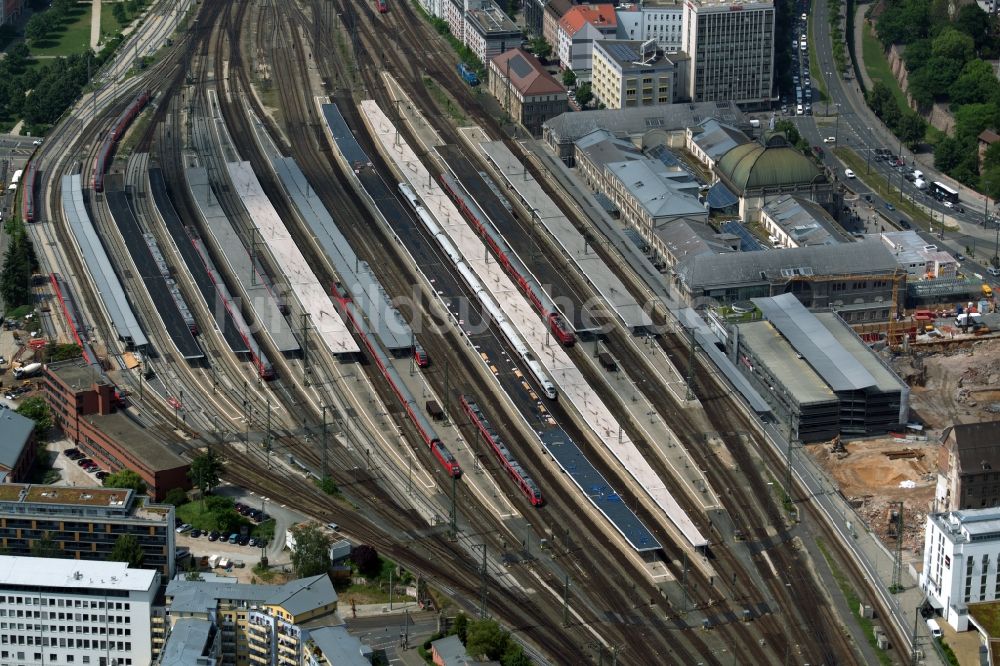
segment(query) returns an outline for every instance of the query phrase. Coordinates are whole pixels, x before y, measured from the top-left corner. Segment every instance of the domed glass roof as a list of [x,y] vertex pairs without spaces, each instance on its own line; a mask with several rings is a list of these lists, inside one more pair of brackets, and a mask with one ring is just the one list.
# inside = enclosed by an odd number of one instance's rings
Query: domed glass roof
[[822,182],[823,173],[812,160],[789,145],[784,136],[776,133],[768,138],[766,144],[754,142],[734,147],[721,158],[717,168],[729,183],[742,191],[764,188],[785,187]]

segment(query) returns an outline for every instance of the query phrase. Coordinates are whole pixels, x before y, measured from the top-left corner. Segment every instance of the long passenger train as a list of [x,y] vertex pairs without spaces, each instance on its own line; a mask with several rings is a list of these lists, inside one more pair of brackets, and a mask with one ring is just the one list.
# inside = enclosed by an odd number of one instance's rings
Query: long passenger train
[[104,178],[113,149],[135,118],[143,109],[150,99],[150,91],[142,91],[134,100],[118,117],[111,129],[105,136],[97,152],[92,166],[91,183],[92,189],[96,192],[102,192],[104,187]]
[[423,206],[414,191],[406,183],[399,183],[398,188],[426,229],[448,256],[468,286],[475,294],[477,298],[499,327],[503,335],[531,373],[546,397],[553,400],[557,399],[557,391],[555,386],[500,307],[485,288],[465,261],[462,255]]
[[463,409],[483,436],[506,471],[518,486],[520,490],[534,506],[540,506],[544,501],[541,491],[533,480],[521,466],[499,436],[475,401],[469,395],[461,395],[461,402]]

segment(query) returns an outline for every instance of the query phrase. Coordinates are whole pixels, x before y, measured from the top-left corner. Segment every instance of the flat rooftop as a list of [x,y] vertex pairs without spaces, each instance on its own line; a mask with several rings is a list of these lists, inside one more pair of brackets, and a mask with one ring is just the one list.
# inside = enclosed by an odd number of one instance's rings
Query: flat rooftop
[[520,32],[519,28],[501,8],[491,0],[481,0],[477,3],[473,0],[469,5],[467,16],[477,28],[479,32],[489,36],[493,34]]
[[88,589],[96,588],[110,590],[135,591],[148,591],[156,582],[159,573],[153,570],[129,568],[127,562],[87,561],[71,559],[45,558],[18,556],[0,556],[0,586],[11,585]]
[[73,359],[66,361],[46,364],[46,370],[57,377],[66,384],[79,390],[88,390],[95,384],[108,384],[96,368],[80,359]]
[[792,396],[799,405],[838,401],[834,393],[808,363],[798,356],[795,350],[769,321],[758,321],[739,325],[739,333],[744,344],[752,349],[756,357],[767,366],[768,370]]
[[188,465],[186,461],[167,447],[165,442],[152,431],[141,427],[123,413],[114,413],[107,415],[91,415],[80,417],[107,435],[127,448],[153,471],[169,470]]
[[882,363],[879,359],[857,336],[854,332],[836,313],[830,312],[815,313],[816,317],[831,334],[838,343],[862,365],[872,376],[875,380],[875,386],[882,391],[904,390],[908,387],[899,377]]

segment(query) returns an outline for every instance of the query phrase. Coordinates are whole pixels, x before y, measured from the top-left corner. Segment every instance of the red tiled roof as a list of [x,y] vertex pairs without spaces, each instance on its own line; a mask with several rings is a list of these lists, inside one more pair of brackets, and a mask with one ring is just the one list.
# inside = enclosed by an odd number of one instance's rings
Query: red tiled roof
[[504,77],[509,77],[511,84],[524,96],[559,93],[564,93],[565,89],[553,76],[549,74],[533,55],[519,48],[515,48],[493,57],[491,62]]
[[574,35],[588,23],[600,28],[617,28],[617,17],[614,10],[614,6],[610,4],[601,4],[599,5],[578,5],[571,8],[560,20],[560,25],[570,38]]
[[1000,135],[993,131],[987,129],[982,132],[978,137],[979,141],[992,145],[994,143],[1000,141]]

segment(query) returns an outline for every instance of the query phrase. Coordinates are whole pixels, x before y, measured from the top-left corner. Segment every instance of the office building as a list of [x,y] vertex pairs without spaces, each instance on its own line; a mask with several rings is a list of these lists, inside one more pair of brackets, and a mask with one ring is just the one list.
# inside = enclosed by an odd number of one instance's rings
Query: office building
[[188,652],[203,649],[205,633],[175,635],[173,629],[181,619],[193,619],[214,623],[221,634],[221,664],[273,666],[298,666],[309,661],[311,649],[308,633],[322,627],[342,624],[336,614],[338,598],[329,577],[325,574],[274,586],[238,583],[234,580],[209,574],[196,581],[175,579],[168,584],[166,592],[166,608],[171,627],[163,652],[175,652],[182,649],[171,644],[189,637],[193,642]]
[[54,422],[77,447],[103,469],[112,472],[128,469],[135,471],[146,482],[150,496],[159,501],[173,488],[191,488],[188,474],[189,464],[166,445],[172,436],[165,432],[142,427],[129,416],[117,409],[118,398],[116,389],[80,359],[45,365],[43,388]]
[[923,562],[923,567],[920,573],[920,587],[926,592],[929,603],[941,612],[945,620],[957,631],[967,631],[970,621],[970,605],[1000,600],[1000,507],[928,514],[926,523]]
[[883,232],[878,236],[895,258],[901,269],[906,271],[911,280],[953,278],[957,276],[959,269],[959,263],[950,252],[939,249],[937,245],[927,243],[915,230]]
[[752,106],[768,105],[773,95],[775,10],[773,2],[755,1],[736,3],[727,1],[693,0],[684,3],[682,22],[682,44],[680,49],[691,57],[688,97],[694,101],[733,101],[738,104]]
[[18,483],[28,481],[36,456],[35,422],[10,409],[0,407],[0,483]]
[[995,507],[1000,506],[1000,485],[997,481],[1000,470],[1000,421],[965,424],[956,424],[945,429],[941,436],[941,446],[938,453],[938,476],[935,497],[935,510],[940,512]]
[[595,42],[606,39],[614,39],[617,32],[617,19],[613,4],[596,4],[594,5],[579,5],[571,7],[558,22],[557,41],[553,46],[562,68],[571,70],[586,77],[592,67],[593,46]]
[[520,30],[499,5],[491,0],[450,0],[446,9],[446,20],[453,35],[463,44],[472,50],[484,65],[494,56],[521,45],[523,36]]
[[684,54],[667,55],[651,40],[643,42],[636,41],[604,40],[593,43],[592,80],[592,90],[597,99],[609,109],[671,104],[678,101],[678,91],[683,98],[686,94],[684,80],[687,74],[688,59]]
[[526,31],[531,35],[537,37],[543,36],[544,18],[546,6],[548,5],[550,0],[524,0],[523,5],[523,12]]
[[736,325],[734,334],[728,337],[728,355],[772,409],[775,416],[796,437],[805,442],[827,441],[840,434],[865,435],[882,434],[908,420],[909,388],[834,312],[809,312],[793,294],[787,293],[779,296],[752,299],[752,303],[761,311],[764,319]]
[[446,15],[448,0],[418,0],[419,4],[428,15],[437,18],[444,18]]
[[567,93],[565,88],[549,74],[534,56],[520,48],[516,48],[494,57],[489,62],[489,90],[508,114],[534,136],[538,136],[545,121],[567,111]]
[[175,514],[173,505],[150,504],[129,489],[91,488],[13,484],[1,484],[0,489],[0,549],[13,555],[27,555],[40,540],[47,537],[62,557],[80,560],[105,560],[110,554],[118,537],[127,534],[136,537],[144,553],[143,567],[157,570],[169,578],[175,570]]
[[151,663],[152,653],[150,622],[151,609],[160,585],[160,575],[157,571],[129,568],[127,563],[68,560],[0,555],[0,616],[9,621],[17,619],[16,625],[0,633],[0,663],[28,666],[41,666],[75,664],[142,666]]
[[682,31],[683,9],[681,2],[673,0],[645,0],[644,2],[622,3],[616,7],[618,22],[618,37],[622,39],[643,41],[654,40],[660,48],[669,53],[680,51],[682,46]]

